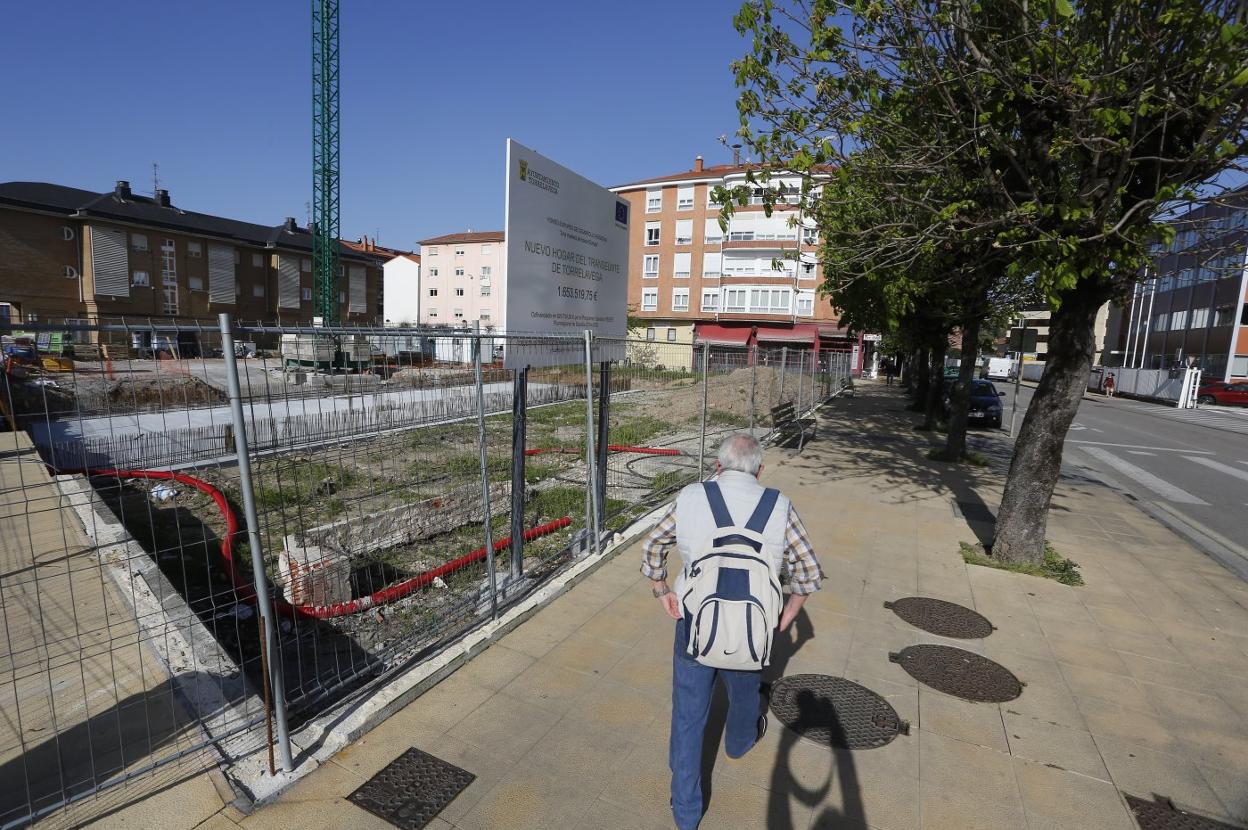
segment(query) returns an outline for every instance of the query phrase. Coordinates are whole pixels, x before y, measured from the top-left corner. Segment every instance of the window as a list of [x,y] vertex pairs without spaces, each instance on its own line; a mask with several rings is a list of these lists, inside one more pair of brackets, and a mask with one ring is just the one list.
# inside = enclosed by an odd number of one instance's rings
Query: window
[[204,281],[202,277],[190,276],[188,279],[188,286],[191,291],[204,291]]
[[490,284],[483,282],[480,286],[480,296],[490,296],[492,291],[492,287]]
[[242,296],[242,287],[240,282],[236,278],[234,281],[234,294],[236,298]]
[[66,241],[72,241],[75,237],[75,229],[69,226],[61,226],[61,232],[62,238]]
[[464,319],[464,312],[462,308],[457,308],[453,310],[453,315],[455,319]]
[[456,257],[463,256],[465,252],[465,248],[457,248],[453,250]]
[[63,269],[63,275],[65,278],[76,279],[79,275],[77,270],[74,266],[66,265]]
[[689,288],[678,288],[673,290],[672,299],[672,311],[689,311]]
[[812,316],[814,312],[814,291],[798,291],[796,298],[796,314],[799,316]]
[[[1236,377],[1248,376],[1248,355],[1236,355],[1232,360],[1230,374]],[[1240,216],[1246,215],[1241,212]]]
[[428,293],[430,297],[434,297],[438,296],[438,288],[430,288]]
[[718,244],[722,242],[722,230],[719,224],[718,218],[707,218],[705,222],[704,239],[706,244]]
[[340,291],[338,295],[338,304],[345,304],[347,299],[345,291]]
[[139,270],[132,272],[132,286],[150,286],[150,277],[148,271]]
[[482,244],[480,247],[480,253],[483,255],[488,255],[492,254],[492,244]]
[[727,312],[745,312],[747,307],[748,290],[744,288],[725,288],[723,291],[723,310]]
[[1217,327],[1230,325],[1232,320],[1230,306],[1224,306],[1216,309],[1214,315],[1213,327]]
[[791,290],[786,288],[760,287],[749,287],[749,312],[754,313],[786,314],[790,312]]
[[130,247],[135,250],[142,251],[148,250],[148,243],[146,235],[142,234],[130,234]]
[[1190,328],[1195,329],[1199,329],[1208,327],[1210,308],[1198,308],[1192,310],[1191,317]]
[[802,243],[809,245],[813,245],[817,244],[818,236],[818,232],[816,228],[804,227],[802,229]]
[[706,312],[714,312],[718,311],[719,305],[719,291],[716,289],[705,289],[702,291],[701,306],[701,311]]
[[438,312],[436,308],[429,308],[426,315],[430,318],[438,318]]
[[311,272],[313,264],[311,258],[301,258],[300,265],[302,272]]
[[1241,310],[1240,325],[1248,325],[1248,303],[1245,303]]
[[1182,331],[1186,329],[1186,325],[1187,309],[1175,311],[1171,314],[1170,326],[1170,330],[1175,331]]
[[656,246],[660,244],[660,222],[647,222],[645,226],[645,245],[650,246]]
[[691,253],[687,252],[679,252],[674,255],[674,276],[679,279],[686,279],[690,277],[691,263]]
[[234,263],[236,266],[241,264],[241,251],[235,247],[234,252]]
[[480,272],[480,276],[483,281],[488,281],[492,275],[492,266],[481,266]]
[[657,310],[658,289],[643,289],[641,300],[641,311],[653,311]]
[[677,329],[669,327],[667,330],[667,342],[675,342],[677,338]]
[[438,273],[438,268],[435,267],[428,269],[428,275],[431,277],[437,277],[439,272]]
[[463,277],[465,274],[465,269],[461,267],[455,269],[454,274],[457,277]]
[[428,250],[428,256],[437,256],[439,249],[435,245]]
[[677,192],[677,211],[693,210],[694,196],[694,187],[691,185],[687,186],[679,186]]
[[465,295],[465,290],[462,288],[455,288],[455,296],[461,297]]
[[654,341],[656,338],[656,331],[654,327],[649,327],[646,331],[646,341]]
[[675,242],[678,245],[687,245],[692,243],[692,220],[685,219],[676,221]]
[[1160,313],[1155,317],[1153,325],[1153,330],[1159,332],[1164,332],[1168,330],[1169,314],[1167,313]]
[[263,255],[258,253],[253,253],[251,256],[251,264],[253,268],[259,268],[263,267]]
[[707,202],[707,208],[718,208],[721,206],[719,202],[715,201],[714,196],[715,184],[709,184],[706,186]]
[[721,275],[722,259],[722,254],[718,253],[704,253],[703,260],[702,276],[705,278],[717,278]]
[[659,255],[644,255],[643,260],[643,276],[646,278],[657,278],[659,271]]
[[312,300],[312,289],[308,287],[302,287],[301,290],[301,300],[306,302]]
[[252,293],[253,297],[261,298],[265,296],[266,293],[264,284],[259,283],[253,285]]
[[648,190],[646,196],[646,213],[660,212],[662,207],[662,190]]

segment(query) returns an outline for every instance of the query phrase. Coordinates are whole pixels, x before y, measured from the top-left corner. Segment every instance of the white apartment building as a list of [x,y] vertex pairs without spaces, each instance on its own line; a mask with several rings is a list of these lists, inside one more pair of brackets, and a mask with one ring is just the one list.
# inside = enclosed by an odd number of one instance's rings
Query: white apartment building
[[476,232],[468,231],[421,240],[418,321],[420,325],[468,328],[479,322],[483,330],[504,330],[506,276],[504,270],[504,233],[500,231]]
[[383,269],[383,322],[386,327],[400,327],[415,326],[421,318],[421,257],[416,254],[401,254],[385,262]]

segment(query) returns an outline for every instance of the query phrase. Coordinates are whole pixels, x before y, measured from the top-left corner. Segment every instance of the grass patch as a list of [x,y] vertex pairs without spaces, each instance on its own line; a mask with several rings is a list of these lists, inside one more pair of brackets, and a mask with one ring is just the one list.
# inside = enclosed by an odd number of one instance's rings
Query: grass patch
[[927,459],[948,463],[963,463],[978,467],[984,467],[988,466],[989,462],[988,458],[982,454],[972,450],[966,450],[963,459],[959,460],[952,460],[946,457],[943,449],[936,448],[928,451],[926,454]]
[[688,474],[677,470],[665,470],[656,474],[652,480],[651,485],[651,493],[658,495],[673,489],[689,478]]
[[[257,485],[255,493],[258,505],[263,509],[276,510],[310,505],[356,483],[358,476],[355,472],[325,462],[266,469],[257,478],[266,483]],[[334,498],[318,508],[334,514],[342,511],[342,499]]]
[[650,416],[640,416],[623,421],[611,428],[608,437],[608,443],[633,446],[641,445],[646,441],[668,429],[668,424],[660,419]]
[[708,409],[707,416],[707,421],[708,425],[722,426],[739,428],[748,426],[750,421],[749,417],[732,412],[720,410]]
[[959,543],[960,551],[965,562],[969,564],[1016,572],[1055,580],[1063,584],[1075,586],[1084,584],[1084,580],[1079,572],[1077,562],[1060,556],[1054,549],[1050,543],[1046,541],[1044,547],[1044,561],[1038,565],[1025,563],[1011,564],[1001,562],[986,554],[982,546],[974,545],[964,542]]

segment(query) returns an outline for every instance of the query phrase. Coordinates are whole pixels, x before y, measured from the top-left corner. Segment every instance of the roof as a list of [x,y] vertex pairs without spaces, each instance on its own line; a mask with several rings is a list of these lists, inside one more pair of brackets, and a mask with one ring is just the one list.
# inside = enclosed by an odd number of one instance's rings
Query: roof
[[436,245],[456,243],[501,242],[505,239],[504,231],[492,231],[476,232],[470,231],[448,234],[418,241],[420,245]]
[[[285,248],[311,253],[312,239],[310,231],[295,224],[291,229],[285,223],[269,226],[184,210],[174,205],[161,205],[151,197],[133,193],[123,199],[115,191],[95,192],[43,182],[0,182],[0,205],[60,213],[77,218],[115,220],[156,228],[228,239],[256,246]],[[340,243],[341,256],[348,259],[379,259],[378,255],[357,250],[344,243]]]
[[[706,166],[701,170],[691,169],[686,171],[660,176],[614,186],[610,190],[625,190],[643,187],[650,185],[678,181],[696,181],[721,179],[729,175],[742,174],[752,171],[758,171],[766,169],[761,165],[754,162],[744,164],[727,164]],[[816,168],[816,172],[829,172],[834,168],[830,165],[821,165]],[[787,171],[772,171],[776,172],[789,172]]]

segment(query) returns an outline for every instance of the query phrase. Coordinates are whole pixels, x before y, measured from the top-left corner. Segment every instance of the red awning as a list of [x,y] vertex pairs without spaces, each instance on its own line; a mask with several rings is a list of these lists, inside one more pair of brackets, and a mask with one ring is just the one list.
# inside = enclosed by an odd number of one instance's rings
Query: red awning
[[813,326],[804,325],[791,328],[785,328],[765,326],[759,326],[757,330],[757,341],[762,342],[784,342],[803,343],[809,345],[815,342],[816,332]]
[[695,342],[712,345],[743,346],[748,342],[751,332],[751,326],[735,327],[727,327],[710,323],[706,324],[697,324],[695,331]]

